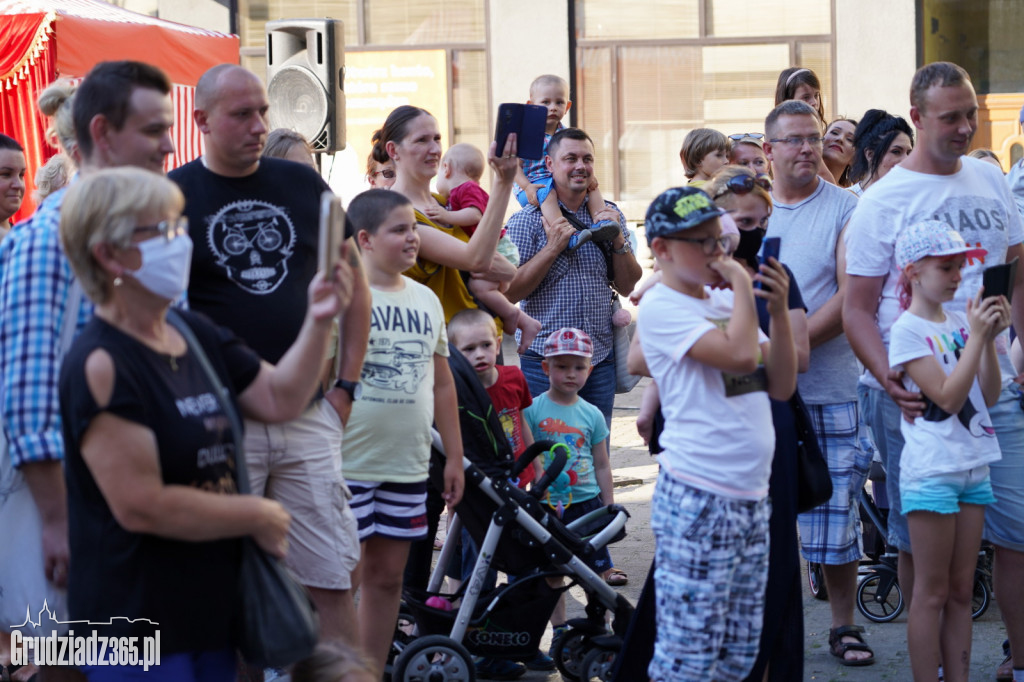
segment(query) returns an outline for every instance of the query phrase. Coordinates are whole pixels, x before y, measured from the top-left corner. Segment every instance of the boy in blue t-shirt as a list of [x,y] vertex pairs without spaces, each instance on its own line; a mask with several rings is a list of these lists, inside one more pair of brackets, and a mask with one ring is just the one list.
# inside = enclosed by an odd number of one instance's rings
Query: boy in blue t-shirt
[[[542,366],[549,379],[550,389],[534,399],[534,403],[523,411],[523,417],[536,440],[548,439],[568,446],[571,454],[563,472],[550,486],[544,499],[566,525],[594,510],[613,503],[613,489],[608,447],[609,431],[603,415],[597,407],[579,397],[578,393],[586,381],[592,369],[593,343],[585,332],[572,328],[562,328],[551,334],[545,343]],[[613,567],[607,548],[601,548],[586,563],[599,574],[605,574]],[[566,619],[563,595],[555,608],[551,618],[555,640],[564,632]],[[545,468],[550,462],[545,454]]]

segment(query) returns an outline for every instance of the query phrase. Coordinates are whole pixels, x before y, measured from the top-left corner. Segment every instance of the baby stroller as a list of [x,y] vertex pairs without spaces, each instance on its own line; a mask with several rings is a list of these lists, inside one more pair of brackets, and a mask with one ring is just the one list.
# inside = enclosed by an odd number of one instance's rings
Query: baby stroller
[[[872,622],[882,623],[893,621],[902,613],[905,603],[898,579],[898,554],[893,546],[885,546],[884,551],[878,554],[867,553],[877,563],[861,565],[856,603],[858,610]],[[979,552],[975,572],[971,610],[973,619],[979,619],[987,610],[991,600],[992,579],[991,572],[994,550],[990,543],[983,542]],[[867,516],[866,527],[870,522],[881,538],[887,537],[887,519],[867,491],[862,489],[860,499],[862,518]]]
[[[536,652],[559,594],[579,583],[587,595],[586,617],[568,621],[569,629],[552,651],[559,671],[570,681],[606,678],[633,612],[633,607],[582,561],[597,549],[624,537],[628,512],[618,505],[608,505],[566,526],[537,499],[567,464],[568,447],[547,441],[537,442],[515,463],[489,399],[468,362],[453,347],[449,361],[456,381],[464,446],[465,492],[449,525],[448,536],[426,590],[407,589],[393,646],[392,680],[396,682],[471,682],[476,679],[472,656],[514,660],[528,658]],[[463,526],[480,549],[469,577],[454,595],[439,592]],[[538,454],[549,450],[555,457],[530,493],[519,489],[513,482]],[[440,486],[446,458],[435,433],[429,473],[432,485]],[[483,588],[491,568],[507,573],[510,582],[488,591]],[[569,576],[571,584],[557,589],[549,586],[546,577]],[[605,613],[613,612],[612,634],[605,627]]]

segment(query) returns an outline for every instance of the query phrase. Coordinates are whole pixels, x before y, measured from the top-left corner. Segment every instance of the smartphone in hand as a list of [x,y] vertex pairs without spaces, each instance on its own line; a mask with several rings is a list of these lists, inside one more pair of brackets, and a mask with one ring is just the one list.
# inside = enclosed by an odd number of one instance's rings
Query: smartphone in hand
[[[762,250],[763,262],[768,264],[770,258],[774,258],[778,261],[781,247],[781,237],[767,237],[763,243]],[[771,287],[763,286],[763,282],[756,282],[757,288],[762,288],[769,291]]]
[[517,134],[517,156],[528,160],[540,160],[544,154],[544,140],[547,116],[547,108],[543,106],[517,103],[504,103],[499,105],[495,138],[497,144],[496,155],[502,155],[509,133]]
[[1010,303],[1016,278],[1016,271],[1019,259],[1015,258],[1010,262],[988,267],[983,272],[983,298],[1004,295]]
[[319,227],[318,266],[320,271],[324,273],[327,281],[333,281],[334,273],[334,267],[340,257],[340,247],[345,235],[346,217],[340,198],[335,194],[324,191],[321,196]]

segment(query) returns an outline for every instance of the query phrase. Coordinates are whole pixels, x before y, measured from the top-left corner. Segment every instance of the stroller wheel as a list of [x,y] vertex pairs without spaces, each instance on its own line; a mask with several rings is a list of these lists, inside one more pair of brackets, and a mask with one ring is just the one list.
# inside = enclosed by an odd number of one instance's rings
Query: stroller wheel
[[590,650],[590,636],[578,630],[570,629],[556,642],[549,655],[554,659],[556,667],[566,682],[578,682],[582,679],[581,674],[583,659]]
[[592,648],[584,657],[580,666],[580,676],[581,682],[611,682],[611,674],[617,651],[603,648]]
[[462,645],[443,635],[432,635],[418,638],[409,643],[395,661],[391,678],[393,682],[475,682],[475,668],[468,652]]
[[815,599],[828,601],[828,595],[824,580],[821,564],[811,562],[807,562],[807,576],[808,586],[811,594]]
[[984,577],[975,575],[974,589],[972,597],[972,619],[979,619],[987,610],[990,603],[990,594],[986,579]]
[[860,582],[857,592],[857,608],[865,617],[874,622],[881,623],[891,622],[899,616],[904,607],[902,592],[894,576],[889,576],[882,573],[873,573]]
[[400,604],[400,609],[392,642],[385,665],[384,678],[386,682],[390,682],[395,660],[416,637],[415,632],[416,623],[412,611],[404,601]]

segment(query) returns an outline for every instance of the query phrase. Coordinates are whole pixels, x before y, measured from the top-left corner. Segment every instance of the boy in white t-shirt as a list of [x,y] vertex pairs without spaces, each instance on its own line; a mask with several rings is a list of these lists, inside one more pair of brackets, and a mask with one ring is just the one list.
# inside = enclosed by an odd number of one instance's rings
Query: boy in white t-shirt
[[910,303],[890,330],[889,363],[892,369],[904,372],[907,391],[921,391],[925,405],[924,414],[913,421],[901,420],[904,445],[901,455],[899,490],[902,511],[907,517],[915,569],[907,632],[908,648],[915,679],[934,679],[938,660],[950,682],[969,678],[974,573],[986,506],[995,501],[987,465],[1000,459],[1001,452],[987,408],[999,401],[1001,377],[994,339],[1010,325],[1010,307],[1004,296],[981,297],[981,291],[967,301],[966,314],[942,305],[956,298],[965,262],[986,256],[985,248],[971,248],[949,224],[939,220],[926,220],[910,225],[900,233],[895,244],[895,259],[900,271],[900,299]]
[[[669,189],[653,201],[646,214],[646,235],[663,277],[641,300],[638,329],[643,355],[660,390],[666,425],[661,435],[660,475],[652,504],[652,528],[656,537],[657,639],[649,674],[655,682],[690,680],[742,680],[755,663],[762,624],[768,553],[768,482],[775,440],[769,397],[786,401],[796,387],[797,359],[787,310],[788,276],[776,260],[753,277],[764,286],[754,292],[750,277],[740,262],[724,256],[728,238],[722,236],[719,210],[702,190],[687,187]],[[754,296],[766,299],[770,316],[771,343],[758,327]],[[707,288],[724,282],[728,288]]]
[[350,505],[358,521],[362,557],[351,582],[362,588],[358,611],[360,645],[383,671],[399,609],[403,574],[411,542],[427,536],[426,499],[432,423],[436,423],[447,456],[442,496],[450,507],[459,502],[463,488],[463,456],[456,390],[447,360],[448,349],[443,310],[439,299],[427,288],[401,274],[415,264],[420,242],[412,203],[402,194],[373,188],[353,198],[347,213],[357,231],[357,240],[363,256],[372,295],[370,335],[361,378],[362,394],[353,406],[343,447],[343,475],[352,494]]

